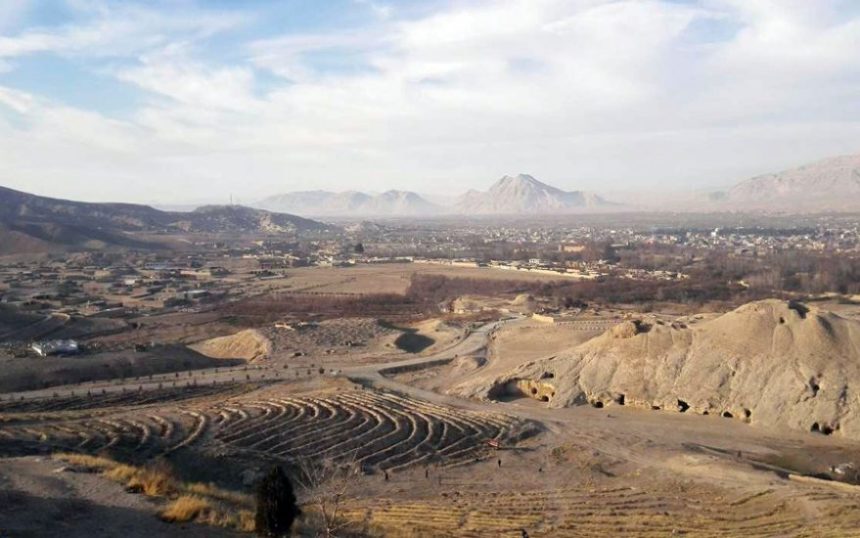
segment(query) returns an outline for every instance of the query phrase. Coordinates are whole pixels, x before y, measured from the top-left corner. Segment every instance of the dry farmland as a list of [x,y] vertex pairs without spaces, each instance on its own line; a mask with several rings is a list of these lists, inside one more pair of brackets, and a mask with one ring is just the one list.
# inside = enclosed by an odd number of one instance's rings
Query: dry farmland
[[462,267],[449,265],[412,263],[410,264],[390,264],[364,265],[342,268],[300,268],[286,271],[290,286],[284,290],[293,293],[307,293],[312,292],[338,294],[404,293],[409,286],[412,276],[416,274],[429,275],[438,275],[455,278],[503,280],[514,280],[526,282],[558,281],[563,279],[551,275],[502,270],[485,267]]

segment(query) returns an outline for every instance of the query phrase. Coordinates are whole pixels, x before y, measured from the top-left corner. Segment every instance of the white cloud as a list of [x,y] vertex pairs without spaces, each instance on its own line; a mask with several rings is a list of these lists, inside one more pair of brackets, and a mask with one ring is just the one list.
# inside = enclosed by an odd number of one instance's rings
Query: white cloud
[[259,104],[253,96],[254,77],[250,68],[242,67],[211,68],[188,59],[183,53],[169,48],[154,54],[145,55],[140,58],[140,65],[120,70],[117,75],[120,80],[132,83],[146,90],[166,96],[184,105],[200,108],[222,109],[249,112],[259,109]]
[[[516,0],[457,3],[424,17],[398,21],[396,11],[380,12],[376,23],[360,28],[275,36],[249,42],[227,60],[207,53],[206,37],[247,19],[228,14],[170,15],[137,9],[133,17],[118,18],[116,10],[99,10],[96,22],[57,31],[31,30],[0,41],[0,56],[23,57],[28,51],[47,50],[84,57],[112,55],[123,60],[111,71],[121,81],[143,89],[151,96],[123,122],[0,90],[0,102],[28,118],[21,126],[6,123],[0,141],[0,160],[9,179],[39,181],[39,160],[25,161],[20,155],[52,151],[51,166],[69,177],[69,187],[103,197],[113,192],[146,200],[180,185],[180,198],[197,198],[195,190],[219,195],[242,188],[249,201],[273,192],[298,188],[382,189],[392,187],[441,192],[484,186],[503,173],[526,171],[569,188],[640,188],[646,185],[710,185],[828,154],[859,150],[860,116],[855,97],[860,75],[860,18],[848,16],[829,2],[780,1],[704,0],[697,4],[644,0]],[[120,191],[107,188],[93,178],[137,178]]]
[[169,43],[179,34],[185,40],[204,38],[248,22],[248,17],[229,14],[211,14],[203,12],[186,12],[178,13],[161,12],[130,5],[109,6],[98,3],[85,3],[87,10],[94,13],[92,20],[82,24],[72,24],[56,28],[38,28],[28,29],[15,35],[0,35],[0,58],[22,56],[42,52],[49,52],[64,55],[83,55],[91,57],[122,57],[136,54]]

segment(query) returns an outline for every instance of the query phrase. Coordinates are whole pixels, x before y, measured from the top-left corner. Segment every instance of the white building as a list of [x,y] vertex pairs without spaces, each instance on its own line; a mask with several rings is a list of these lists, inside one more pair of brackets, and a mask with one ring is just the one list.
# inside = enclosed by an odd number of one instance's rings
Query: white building
[[73,355],[79,353],[79,348],[78,343],[74,340],[54,340],[44,342],[34,343],[31,347],[39,356],[44,357],[56,355]]

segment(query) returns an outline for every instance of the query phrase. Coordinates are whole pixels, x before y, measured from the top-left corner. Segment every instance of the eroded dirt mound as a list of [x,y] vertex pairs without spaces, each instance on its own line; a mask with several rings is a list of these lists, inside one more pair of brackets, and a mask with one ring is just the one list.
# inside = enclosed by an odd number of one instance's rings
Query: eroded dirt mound
[[685,319],[669,322],[648,318],[622,323],[602,335],[551,358],[532,361],[491,380],[483,380],[458,387],[456,391],[467,396],[494,397],[517,395],[539,397],[555,407],[589,403],[598,407],[615,404],[707,414],[717,414],[757,424],[860,438],[860,323],[798,303],[773,300],[750,303],[731,312],[692,323]]
[[222,359],[238,358],[253,361],[267,358],[271,355],[272,349],[271,341],[260,332],[254,329],[247,329],[232,335],[214,338],[188,347],[208,357]]
[[537,302],[533,296],[529,294],[519,294],[510,304],[513,310],[523,313],[531,313],[536,311],[538,307]]
[[430,354],[438,352],[451,346],[464,336],[464,329],[438,319],[431,319],[397,328],[403,331],[402,335],[398,336],[390,343],[400,350],[412,353],[419,353]]

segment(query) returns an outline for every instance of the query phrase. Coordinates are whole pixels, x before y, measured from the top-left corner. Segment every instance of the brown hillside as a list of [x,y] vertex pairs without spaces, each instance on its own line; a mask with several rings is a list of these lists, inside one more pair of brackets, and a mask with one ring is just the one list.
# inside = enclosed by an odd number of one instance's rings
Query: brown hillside
[[748,304],[717,317],[681,318],[670,324],[647,318],[622,323],[602,335],[553,357],[528,363],[493,380],[457,387],[458,393],[482,397],[525,395],[548,401],[553,408],[589,403],[599,407],[612,404],[710,414],[742,419],[753,424],[820,432],[860,438],[860,323],[798,303],[768,300]]

